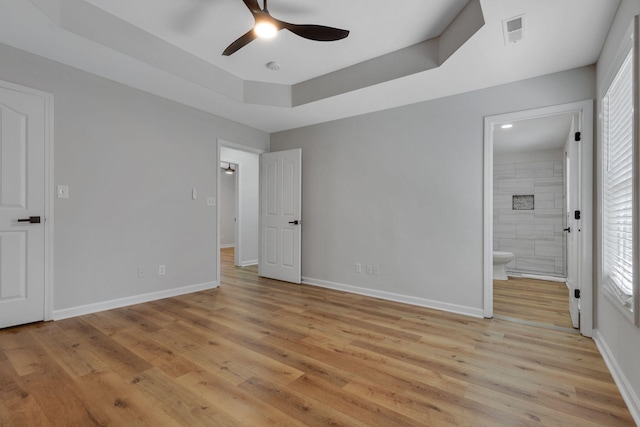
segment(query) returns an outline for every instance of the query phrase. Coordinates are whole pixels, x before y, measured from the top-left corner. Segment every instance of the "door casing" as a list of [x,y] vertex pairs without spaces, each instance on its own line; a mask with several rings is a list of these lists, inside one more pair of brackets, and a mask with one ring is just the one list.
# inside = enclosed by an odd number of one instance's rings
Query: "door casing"
[[581,229],[582,220],[575,219],[575,211],[582,209],[580,172],[581,166],[580,155],[583,141],[575,142],[575,132],[582,132],[580,127],[581,123],[580,116],[574,115],[570,136],[564,148],[565,162],[565,189],[567,193],[565,200],[565,217],[566,265],[567,285],[569,292],[569,310],[574,328],[579,328],[580,316],[580,299],[576,298],[574,291],[579,288],[581,281],[579,266],[581,262],[579,255],[582,233]]

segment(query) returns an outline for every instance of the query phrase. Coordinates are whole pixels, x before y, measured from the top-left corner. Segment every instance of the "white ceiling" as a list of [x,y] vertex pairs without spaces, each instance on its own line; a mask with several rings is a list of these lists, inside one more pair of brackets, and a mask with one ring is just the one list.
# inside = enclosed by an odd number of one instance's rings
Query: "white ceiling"
[[[441,65],[393,75],[406,61],[394,61],[393,52],[384,63],[379,57],[437,36],[455,25],[474,0],[400,0],[396,2],[377,0],[270,0],[268,9],[275,17],[288,22],[326,25],[351,30],[349,37],[341,41],[324,43],[306,40],[283,30],[271,41],[256,40],[228,58],[219,54],[226,46],[249,29],[253,23],[251,15],[241,0],[5,0],[0,3],[0,42],[268,132],[274,132],[357,115],[511,82],[595,63],[620,0],[479,0],[485,24],[477,31],[470,29],[470,38]],[[319,92],[332,73],[334,86],[339,85],[350,66],[361,74],[362,85],[332,92],[327,84],[327,94],[298,103],[286,99],[297,87],[312,81]],[[505,46],[503,35],[503,20],[525,14],[525,39]],[[274,60],[283,66],[277,73],[266,69],[264,63]],[[367,77],[377,74],[386,76],[366,82]],[[246,94],[257,88],[256,96]]]
[[512,122],[513,128],[504,129],[499,125],[494,125],[494,135],[493,139],[494,147],[494,153],[526,152],[559,149],[564,147],[571,129],[573,114],[569,113],[545,117],[521,120]]
[[[330,0],[272,0],[267,2],[271,15],[283,21],[301,24],[318,24],[350,30],[350,36],[344,40],[328,43],[308,41],[287,31],[281,31],[277,38],[269,40],[257,39],[228,58],[220,54],[229,44],[249,30],[253,24],[252,15],[241,0],[85,0],[90,3],[123,19],[245,80],[287,84],[295,84],[438,36],[470,0],[404,0],[400,8],[396,2],[385,2]],[[271,61],[277,61],[282,67],[278,72],[269,71],[264,65]]]

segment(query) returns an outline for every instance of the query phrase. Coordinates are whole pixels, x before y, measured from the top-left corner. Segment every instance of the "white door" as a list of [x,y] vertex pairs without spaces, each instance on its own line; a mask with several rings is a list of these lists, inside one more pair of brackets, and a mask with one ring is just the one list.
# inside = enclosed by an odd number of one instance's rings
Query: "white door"
[[581,215],[580,200],[580,142],[575,141],[575,129],[577,129],[578,117],[576,116],[572,129],[572,133],[569,138],[565,147],[565,177],[566,186],[565,191],[566,195],[565,199],[566,205],[565,213],[566,217],[566,226],[565,230],[567,249],[566,253],[567,259],[567,285],[569,293],[569,309],[573,326],[575,328],[580,328],[580,300],[575,293],[580,291],[581,285],[579,264],[580,262],[579,252],[580,224],[580,219],[576,218],[578,211]]
[[24,92],[0,85],[0,328],[43,320],[45,316],[45,231],[44,225],[45,189],[45,99],[37,95]]
[[261,248],[259,264],[259,272],[260,276],[296,283],[301,283],[301,149],[289,150],[262,154],[260,158],[260,221]]

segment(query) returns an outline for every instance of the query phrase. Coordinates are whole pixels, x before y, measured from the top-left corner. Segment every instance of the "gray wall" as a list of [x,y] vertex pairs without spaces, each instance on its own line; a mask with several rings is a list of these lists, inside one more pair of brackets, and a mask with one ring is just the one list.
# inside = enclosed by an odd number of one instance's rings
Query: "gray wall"
[[[593,67],[585,67],[556,74],[366,115],[274,134],[271,138],[271,151],[301,147],[303,155],[303,190],[302,273],[307,281],[482,316],[483,303],[483,116],[493,115],[595,98],[595,71]],[[354,266],[356,262],[379,265],[379,276],[356,272]]]
[[[614,376],[622,387],[624,397],[626,389],[627,404],[632,400],[634,404],[629,406],[635,417],[636,422],[640,423],[640,365],[637,358],[640,353],[640,329],[634,326],[603,293],[603,281],[600,274],[594,274],[597,280],[594,299],[596,303],[596,339],[608,358],[618,366],[613,370]],[[622,44],[624,33],[628,27],[634,15],[640,14],[640,0],[622,0],[598,62],[597,73],[598,99],[601,101],[606,82],[614,64],[618,50]],[[597,265],[602,253],[601,248],[602,242],[598,235],[598,250],[593,265]],[[598,178],[597,189],[601,189],[602,181]],[[598,137],[601,131],[601,122],[598,120]],[[595,151],[599,156],[599,150]]]
[[232,174],[228,174],[221,170],[220,177],[220,186],[219,201],[220,207],[219,211],[220,219],[220,243],[221,247],[233,247],[235,244],[235,229],[236,191],[236,181],[237,173]]
[[[494,250],[512,252],[516,258],[507,265],[507,270],[511,272],[561,276],[565,276],[565,235],[563,231],[564,207],[563,163],[564,153],[563,149],[532,152],[523,152],[503,154],[494,153]],[[512,199],[513,195],[534,195],[534,210],[512,210]]]
[[[266,149],[270,146],[268,134],[95,76],[0,44],[0,79],[54,94],[54,184],[69,184],[69,200],[56,199],[54,206],[54,311],[212,282],[216,280],[216,210],[206,206],[206,196],[216,196],[217,137]],[[158,276],[158,264],[166,264],[166,275]],[[145,278],[137,278],[138,265],[144,268]],[[195,186],[200,196],[192,201],[191,192]]]

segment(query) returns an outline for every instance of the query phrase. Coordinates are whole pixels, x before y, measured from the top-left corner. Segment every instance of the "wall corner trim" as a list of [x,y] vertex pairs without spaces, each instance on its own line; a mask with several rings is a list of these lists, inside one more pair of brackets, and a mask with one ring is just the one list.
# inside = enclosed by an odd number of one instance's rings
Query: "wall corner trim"
[[594,341],[604,360],[633,418],[637,425],[640,425],[640,399],[634,390],[614,356],[599,330],[595,329],[593,336]]
[[58,310],[54,310],[53,315],[53,320],[60,320],[69,318],[128,306],[162,299],[197,292],[217,288],[220,282],[215,281],[181,287],[138,295],[110,300],[106,301]]
[[477,308],[458,305],[416,297],[376,290],[332,282],[322,280],[308,277],[302,277],[302,283],[304,284],[326,288],[336,290],[397,302],[438,310],[479,318],[484,318],[482,308]]

